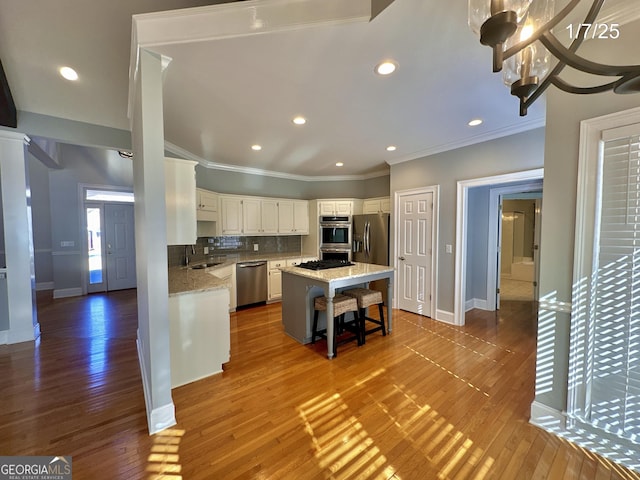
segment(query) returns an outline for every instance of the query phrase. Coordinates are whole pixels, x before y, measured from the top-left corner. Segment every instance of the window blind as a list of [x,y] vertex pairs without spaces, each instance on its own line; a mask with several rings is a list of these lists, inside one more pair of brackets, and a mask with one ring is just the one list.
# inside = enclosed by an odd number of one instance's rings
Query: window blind
[[591,342],[592,356],[591,387],[587,398],[590,412],[590,420],[595,426],[635,441],[640,440],[640,133],[637,126],[632,130],[627,127],[605,132],[601,170],[600,208],[597,230],[595,286],[591,319],[593,323]]

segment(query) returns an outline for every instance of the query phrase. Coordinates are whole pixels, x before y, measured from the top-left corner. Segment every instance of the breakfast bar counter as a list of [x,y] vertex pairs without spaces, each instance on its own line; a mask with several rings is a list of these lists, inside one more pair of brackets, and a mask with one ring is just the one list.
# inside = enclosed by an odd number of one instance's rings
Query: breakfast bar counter
[[[354,263],[350,265],[321,270],[311,270],[296,266],[282,268],[282,320],[285,331],[291,337],[304,344],[311,342],[311,332],[314,310],[314,298],[323,295],[327,298],[327,309],[325,318],[333,318],[333,299],[336,293],[349,288],[365,285],[372,281],[385,279],[387,283],[388,301],[386,317],[388,322],[388,331],[392,332],[392,317],[393,279],[394,271],[393,267],[362,263]],[[327,358],[333,358],[333,322],[329,320],[326,324],[327,332]]]

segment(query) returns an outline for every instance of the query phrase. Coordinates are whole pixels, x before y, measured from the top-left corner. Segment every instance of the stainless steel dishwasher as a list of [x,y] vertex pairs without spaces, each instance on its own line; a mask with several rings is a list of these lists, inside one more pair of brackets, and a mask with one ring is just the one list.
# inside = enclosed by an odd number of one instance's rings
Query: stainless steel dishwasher
[[266,302],[267,298],[267,261],[256,261],[254,262],[242,262],[236,264],[237,303],[237,307],[240,307],[261,302]]

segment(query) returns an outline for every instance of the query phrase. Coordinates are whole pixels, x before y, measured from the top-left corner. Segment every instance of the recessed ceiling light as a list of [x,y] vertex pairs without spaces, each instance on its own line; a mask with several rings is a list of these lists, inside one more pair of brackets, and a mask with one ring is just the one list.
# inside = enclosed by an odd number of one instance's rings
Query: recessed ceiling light
[[481,119],[474,119],[468,122],[469,127],[470,126],[477,126],[483,123],[483,120]]
[[335,165],[338,167],[341,167],[345,164],[342,162],[337,162]]
[[262,149],[261,145],[255,144],[251,146],[251,149],[255,151],[260,151]]
[[386,60],[376,65],[374,70],[376,74],[383,75],[388,75],[394,72],[397,67],[397,63],[391,60]]
[[398,148],[394,145],[388,145],[390,146],[386,147],[386,150],[390,152],[394,151]]
[[301,116],[297,116],[293,118],[292,122],[297,125],[304,125],[306,122],[306,118],[305,118]]
[[73,68],[65,66],[59,69],[59,72],[62,77],[66,79],[71,81],[75,81],[78,80],[78,74]]

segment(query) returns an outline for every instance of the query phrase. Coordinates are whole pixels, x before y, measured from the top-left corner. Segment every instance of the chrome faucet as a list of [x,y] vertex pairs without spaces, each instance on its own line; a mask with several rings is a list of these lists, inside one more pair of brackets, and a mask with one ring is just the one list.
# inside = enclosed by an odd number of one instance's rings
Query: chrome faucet
[[188,266],[190,262],[189,256],[188,253],[188,248],[190,247],[192,256],[193,255],[195,255],[195,246],[193,245],[185,245],[185,266]]

